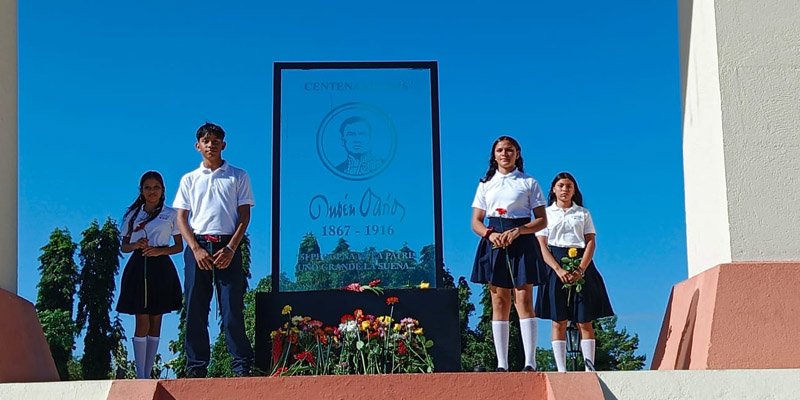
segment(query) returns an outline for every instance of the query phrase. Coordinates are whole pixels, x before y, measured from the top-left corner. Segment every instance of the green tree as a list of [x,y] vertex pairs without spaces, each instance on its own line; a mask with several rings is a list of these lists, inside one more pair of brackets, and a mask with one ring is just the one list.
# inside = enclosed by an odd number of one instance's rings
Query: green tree
[[113,320],[111,340],[115,345],[112,351],[114,378],[117,379],[136,379],[135,362],[128,360],[128,355],[126,343],[127,338],[118,313]]
[[38,290],[36,308],[48,344],[61,380],[70,380],[68,364],[72,357],[74,346],[76,328],[72,317],[78,274],[78,267],[74,260],[77,245],[72,239],[68,230],[56,228],[51,234],[48,243],[41,248],[42,252],[38,259],[39,263],[40,279],[37,285]]
[[634,354],[638,350],[639,342],[638,334],[629,335],[625,327],[617,331],[617,316],[604,318],[594,321],[593,325],[595,329],[597,345],[595,368],[598,370],[619,371],[630,370],[640,370],[644,367],[646,356]]
[[164,364],[166,369],[171,369],[175,374],[176,378],[186,378],[186,364],[187,360],[184,346],[186,334],[186,329],[185,322],[186,318],[185,297],[184,299],[184,306],[181,308],[178,329],[178,336],[173,340],[169,341],[168,348],[175,356]]
[[115,277],[119,268],[120,250],[119,231],[114,220],[108,217],[102,227],[94,220],[87,229],[82,232],[79,257],[81,264],[78,312],[76,321],[78,329],[86,329],[84,341],[84,354],[80,361],[84,379],[106,379],[112,376],[111,362],[114,349],[118,344],[114,340],[110,315],[115,289]]
[[71,315],[71,311],[59,310],[45,310],[37,312],[41,324],[60,378],[62,380],[74,380],[78,378],[70,374],[69,369],[69,363],[72,358],[72,352],[75,347],[75,324]]

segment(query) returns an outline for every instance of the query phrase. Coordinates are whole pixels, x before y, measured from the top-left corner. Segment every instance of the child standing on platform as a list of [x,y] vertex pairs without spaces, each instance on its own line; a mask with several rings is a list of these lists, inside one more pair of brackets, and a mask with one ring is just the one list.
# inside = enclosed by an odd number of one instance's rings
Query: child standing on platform
[[126,253],[133,252],[123,271],[119,298],[116,310],[122,313],[136,315],[133,345],[137,379],[150,378],[160,339],[162,315],[180,309],[182,305],[180,281],[175,267],[169,256],[182,250],[183,244],[176,220],[177,214],[175,210],[164,205],[164,185],[162,176],[157,171],[148,171],[140,178],[139,195],[126,211],[122,227],[122,252]]
[[[480,181],[472,206],[473,210],[471,224],[472,230],[482,238],[478,246],[471,278],[471,282],[489,284],[492,304],[492,330],[497,359],[497,371],[508,372],[509,320],[513,294],[515,307],[518,313],[525,357],[524,371],[534,371],[536,367],[535,355],[537,330],[532,298],[533,286],[542,284],[546,274],[534,233],[547,226],[544,198],[537,181],[523,172],[523,161],[519,142],[508,136],[501,136],[494,142],[490,154],[488,171]],[[483,223],[488,216],[488,226]]]
[[[547,229],[541,231],[536,234],[544,260],[550,268],[545,283],[538,291],[535,311],[540,318],[552,320],[552,347],[558,371],[566,372],[566,335],[567,319],[577,323],[580,330],[582,339],[580,344],[587,371],[594,370],[595,352],[595,334],[591,321],[614,314],[603,280],[593,261],[596,244],[596,231],[590,213],[583,205],[583,198],[574,177],[566,172],[561,172],[553,179],[548,196],[547,219]],[[559,260],[569,256],[570,247],[578,251],[573,258],[582,258],[579,267],[571,272],[564,269]],[[570,284],[578,281],[583,278],[582,289],[578,294],[576,288],[564,288],[564,284]]]

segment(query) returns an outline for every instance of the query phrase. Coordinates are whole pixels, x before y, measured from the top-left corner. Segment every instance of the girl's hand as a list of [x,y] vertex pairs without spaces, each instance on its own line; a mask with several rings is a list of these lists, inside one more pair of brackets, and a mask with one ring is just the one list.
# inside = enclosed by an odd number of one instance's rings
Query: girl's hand
[[503,247],[506,247],[512,244],[513,241],[520,236],[519,229],[517,228],[513,228],[513,229],[506,231],[502,233],[502,238],[504,245]]
[[153,257],[162,255],[166,254],[165,251],[166,247],[147,247],[143,252],[143,256]]
[[147,248],[149,244],[147,239],[145,238],[141,238],[134,243],[134,249],[145,249]]
[[562,268],[559,268],[555,270],[555,271],[562,283],[572,283],[573,281],[573,276],[574,275]]
[[502,241],[502,234],[496,232],[492,232],[489,236],[488,239],[493,245],[493,246],[497,248],[501,248],[505,247]]

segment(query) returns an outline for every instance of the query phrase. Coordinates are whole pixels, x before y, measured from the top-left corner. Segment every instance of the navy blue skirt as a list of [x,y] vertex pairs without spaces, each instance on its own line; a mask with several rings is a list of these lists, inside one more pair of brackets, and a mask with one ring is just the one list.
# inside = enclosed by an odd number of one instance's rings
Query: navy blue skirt
[[[165,255],[154,257],[143,257],[141,250],[135,250],[124,268],[120,286],[120,294],[116,309],[120,313],[136,315],[141,314],[158,315],[180,310],[182,306],[182,297],[181,286],[176,269],[170,257]],[[145,260],[147,279],[145,279]]]
[[[604,282],[595,265],[593,260],[587,268],[584,274],[585,282],[580,293],[576,292],[575,287],[571,291],[563,288],[563,284],[554,270],[548,267],[547,281],[538,291],[535,303],[535,313],[537,317],[557,321],[570,320],[576,322],[589,322],[604,317],[613,316],[614,314]],[[560,262],[561,258],[567,256],[568,248],[549,246],[550,251],[556,260]],[[583,255],[584,249],[579,249],[579,256]],[[567,300],[570,295],[569,306]]]
[[[539,244],[534,234],[522,234],[506,249],[493,249],[492,244],[488,239],[482,238],[477,249],[471,277],[471,282],[484,284],[489,283],[495,286],[505,288],[521,287],[527,284],[540,285],[544,283],[546,276],[546,265],[542,259]],[[494,228],[495,232],[502,232],[529,223],[531,218],[509,219],[503,219],[492,216],[489,220],[489,227]],[[506,262],[506,252],[511,263],[510,269]],[[511,277],[512,271],[514,276],[513,283]]]

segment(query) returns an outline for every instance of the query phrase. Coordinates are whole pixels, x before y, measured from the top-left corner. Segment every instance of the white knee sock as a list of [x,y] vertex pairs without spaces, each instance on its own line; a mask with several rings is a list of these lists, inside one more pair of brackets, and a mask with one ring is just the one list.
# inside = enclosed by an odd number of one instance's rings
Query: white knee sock
[[140,337],[134,336],[132,340],[133,344],[135,365],[136,369],[136,379],[146,379],[145,371],[146,351],[147,345],[147,341],[146,337]]
[[587,366],[585,369],[586,371],[590,371],[588,364],[589,362],[594,367],[595,355],[595,349],[596,343],[595,339],[585,339],[581,341],[581,349],[583,357]]
[[566,340],[552,340],[552,345],[553,353],[558,372],[566,372]]
[[520,319],[519,321],[525,359],[525,366],[531,366],[535,370],[537,366],[536,363],[536,351],[537,329],[537,324],[535,318],[527,318],[525,319]]
[[496,321],[492,320],[492,329],[494,342],[498,363],[497,367],[508,369],[508,355],[509,333],[509,321]]
[[158,350],[159,343],[160,337],[147,336],[147,342],[145,364],[145,375],[147,379],[151,378],[152,370],[154,364],[155,356]]

